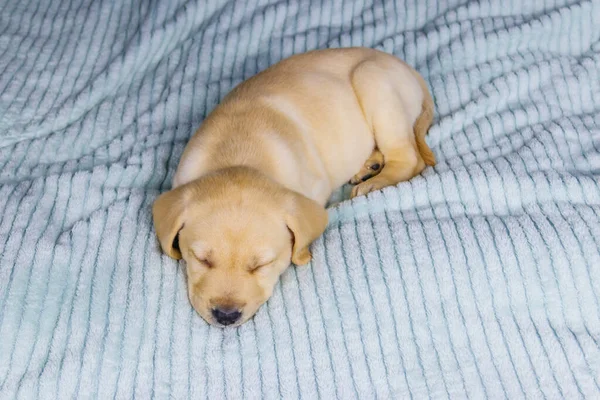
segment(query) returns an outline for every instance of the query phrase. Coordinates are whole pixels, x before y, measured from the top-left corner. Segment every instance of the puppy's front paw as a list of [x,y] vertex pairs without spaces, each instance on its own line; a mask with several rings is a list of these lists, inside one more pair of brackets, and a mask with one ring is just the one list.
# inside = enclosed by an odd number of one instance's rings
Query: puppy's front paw
[[299,266],[307,264],[311,261],[312,257],[312,256],[308,248],[304,248],[297,253],[293,256],[292,261],[296,266]]
[[381,179],[381,178],[377,176],[367,180],[355,186],[352,190],[350,197],[353,198],[357,196],[365,195],[369,193],[383,188],[392,184],[385,179]]

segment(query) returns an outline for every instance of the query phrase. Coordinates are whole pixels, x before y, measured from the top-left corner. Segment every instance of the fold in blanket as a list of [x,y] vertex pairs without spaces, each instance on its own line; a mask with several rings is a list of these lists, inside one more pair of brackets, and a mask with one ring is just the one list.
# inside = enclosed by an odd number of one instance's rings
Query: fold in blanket
[[[0,390],[1,398],[142,398],[278,399],[523,398],[600,398],[600,152],[600,1],[553,0],[409,1],[156,1],[134,2],[4,0],[0,6]],[[195,314],[186,298],[184,267],[161,253],[151,224],[150,205],[159,192],[167,190],[185,143],[206,115],[235,84],[287,56],[310,49],[359,45],[379,48],[403,58],[424,76],[435,98],[437,116],[427,139],[440,163],[409,182],[348,202],[346,187],[332,199],[330,227],[314,246],[311,266],[288,269],[267,305],[240,329],[212,329]]]

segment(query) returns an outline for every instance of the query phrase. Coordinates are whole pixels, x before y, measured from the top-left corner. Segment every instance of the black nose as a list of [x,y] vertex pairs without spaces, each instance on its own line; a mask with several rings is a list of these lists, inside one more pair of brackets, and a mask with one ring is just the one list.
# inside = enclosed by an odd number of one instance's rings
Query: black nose
[[219,324],[227,326],[232,324],[236,322],[240,318],[242,314],[239,310],[232,308],[215,308],[211,310],[214,317]]

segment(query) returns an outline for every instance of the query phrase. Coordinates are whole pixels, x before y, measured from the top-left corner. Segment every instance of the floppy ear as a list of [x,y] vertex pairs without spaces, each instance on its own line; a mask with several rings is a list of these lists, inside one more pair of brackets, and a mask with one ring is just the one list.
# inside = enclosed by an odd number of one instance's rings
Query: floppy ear
[[155,229],[161,246],[164,252],[171,257],[178,260],[182,258],[178,243],[178,234],[184,224],[185,207],[187,202],[184,189],[179,188],[163,193],[154,202],[152,211]]
[[292,261],[295,265],[303,265],[308,263],[312,258],[309,248],[310,244],[320,236],[324,231],[328,222],[328,214],[324,207],[311,199],[297,193],[293,192],[291,203],[287,210],[286,221],[287,225],[293,236]]

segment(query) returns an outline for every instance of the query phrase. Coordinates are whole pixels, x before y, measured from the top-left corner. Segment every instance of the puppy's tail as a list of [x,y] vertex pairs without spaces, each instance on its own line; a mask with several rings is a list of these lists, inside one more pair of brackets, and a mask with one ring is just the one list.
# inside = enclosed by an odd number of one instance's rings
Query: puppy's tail
[[424,98],[422,106],[422,111],[414,125],[414,132],[418,150],[426,165],[431,166],[436,165],[436,159],[434,154],[426,142],[425,137],[433,121],[434,115],[434,103],[432,97],[424,80],[418,73],[414,73],[420,85],[423,92]]

